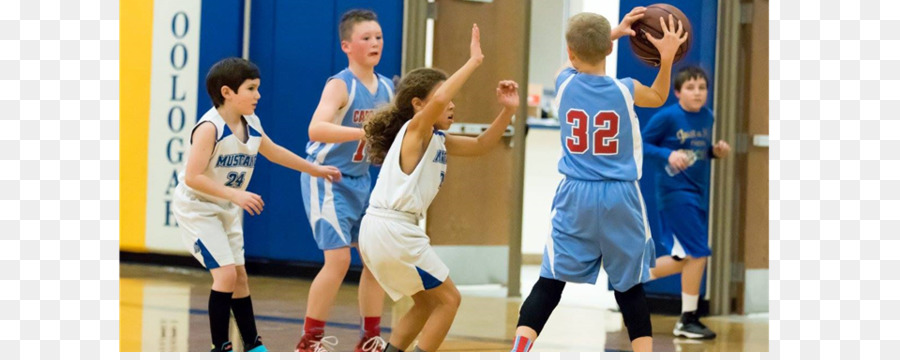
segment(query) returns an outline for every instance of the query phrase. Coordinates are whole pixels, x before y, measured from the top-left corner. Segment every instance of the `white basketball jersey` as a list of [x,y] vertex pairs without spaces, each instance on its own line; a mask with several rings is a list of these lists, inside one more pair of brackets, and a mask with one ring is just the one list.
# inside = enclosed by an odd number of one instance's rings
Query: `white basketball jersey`
[[[192,131],[205,122],[209,122],[216,126],[217,132],[217,139],[211,156],[203,174],[216,182],[229,187],[245,190],[252,176],[258,151],[262,138],[263,131],[257,116],[253,115],[245,116],[247,141],[243,142],[233,134],[216,109],[212,108],[201,117]],[[183,168],[179,175],[179,186],[184,191],[199,198],[224,205],[230,201],[217,197],[191,189],[184,181],[185,172]]]
[[437,194],[445,176],[447,156],[445,144],[445,133],[434,130],[429,145],[415,169],[408,175],[403,172],[400,165],[400,156],[403,139],[409,124],[408,120],[401,128],[386,155],[375,186],[370,197],[370,208],[393,210],[414,214],[421,220],[425,212]]

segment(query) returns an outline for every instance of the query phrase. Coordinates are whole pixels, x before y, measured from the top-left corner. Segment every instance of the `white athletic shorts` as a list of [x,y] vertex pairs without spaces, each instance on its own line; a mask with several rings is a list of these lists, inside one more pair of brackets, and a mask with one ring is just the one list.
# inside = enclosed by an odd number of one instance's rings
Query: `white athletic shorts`
[[242,209],[232,203],[218,204],[198,197],[189,190],[180,186],[176,189],[173,204],[173,212],[179,226],[183,242],[199,262],[209,270],[232,264],[239,266],[245,264],[244,253],[244,243],[242,223]]
[[449,269],[440,259],[430,244],[430,240],[425,233],[417,224],[416,216],[409,213],[374,208],[370,207],[362,219],[359,238],[359,249],[363,260],[376,279],[388,295],[395,301],[404,296],[411,296],[419,292],[440,286],[449,277]]

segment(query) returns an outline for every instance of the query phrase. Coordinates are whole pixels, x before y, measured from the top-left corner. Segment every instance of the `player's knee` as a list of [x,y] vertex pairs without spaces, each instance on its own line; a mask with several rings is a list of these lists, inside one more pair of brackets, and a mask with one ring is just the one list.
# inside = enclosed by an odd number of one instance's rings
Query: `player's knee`
[[457,309],[460,307],[461,301],[461,295],[459,291],[454,287],[451,292],[449,296],[448,303],[448,305],[454,307],[452,308]]
[[560,301],[565,282],[548,278],[540,277],[520,309],[519,320],[517,326],[526,326],[532,329],[538,334],[540,334],[550,315]]
[[458,290],[455,286],[450,285],[446,285],[446,288],[442,290],[438,298],[439,302],[443,305],[454,309],[458,309],[460,305],[461,301],[461,296]]
[[217,268],[210,271],[213,278],[214,287],[221,289],[228,290],[233,290],[236,282],[237,276],[234,266],[226,266],[224,267]]
[[235,268],[235,278],[237,282],[247,282],[248,280],[248,276],[246,271],[244,267],[240,266]]
[[249,279],[246,273],[247,272],[240,272],[240,271],[236,273],[235,280],[235,287],[247,287],[249,282]]
[[642,284],[638,284],[624,292],[615,291],[615,297],[621,311],[630,339],[631,340],[646,336],[652,336],[652,328],[649,310]]
[[341,269],[346,272],[350,265],[351,261],[351,257],[350,253],[349,248],[341,248],[339,249],[327,250],[325,258],[325,266],[329,267],[333,269]]

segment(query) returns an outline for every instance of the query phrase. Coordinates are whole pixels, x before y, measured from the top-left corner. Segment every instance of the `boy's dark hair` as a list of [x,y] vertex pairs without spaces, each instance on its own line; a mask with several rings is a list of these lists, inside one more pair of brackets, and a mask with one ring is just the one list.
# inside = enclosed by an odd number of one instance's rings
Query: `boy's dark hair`
[[709,86],[709,81],[706,73],[703,69],[698,66],[687,66],[678,71],[675,77],[674,82],[674,88],[676,91],[680,91],[684,83],[691,80],[696,79],[703,79]]
[[353,27],[358,23],[369,21],[373,21],[377,22],[377,16],[372,10],[358,9],[351,9],[344,13],[341,18],[339,25],[339,34],[341,41],[347,41],[351,39]]
[[241,58],[233,57],[221,60],[213,65],[210,69],[206,77],[206,88],[211,100],[216,108],[224,104],[224,98],[221,93],[221,86],[227,86],[235,92],[237,92],[242,83],[246,80],[259,79],[260,75],[259,69],[256,65],[249,61]]

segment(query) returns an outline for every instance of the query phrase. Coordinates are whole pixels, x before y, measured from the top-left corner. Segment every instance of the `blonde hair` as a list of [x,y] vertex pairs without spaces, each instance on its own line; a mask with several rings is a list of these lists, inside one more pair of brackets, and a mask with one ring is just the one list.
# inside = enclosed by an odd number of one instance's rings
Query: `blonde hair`
[[566,35],[567,46],[570,50],[577,58],[590,64],[596,64],[604,60],[611,47],[611,42],[610,35],[611,29],[609,21],[604,17],[598,14],[585,12],[576,15],[570,18],[567,28]]
[[447,75],[439,70],[427,68],[420,68],[411,71],[403,77],[396,89],[396,94],[392,103],[384,106],[368,117],[364,126],[367,153],[372,164],[381,165],[387,153],[394,141],[401,127],[416,114],[411,101],[416,98],[423,100],[429,95],[436,85],[447,79]]

